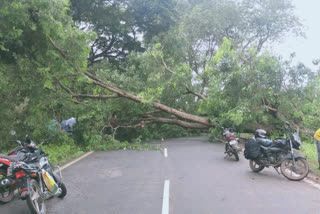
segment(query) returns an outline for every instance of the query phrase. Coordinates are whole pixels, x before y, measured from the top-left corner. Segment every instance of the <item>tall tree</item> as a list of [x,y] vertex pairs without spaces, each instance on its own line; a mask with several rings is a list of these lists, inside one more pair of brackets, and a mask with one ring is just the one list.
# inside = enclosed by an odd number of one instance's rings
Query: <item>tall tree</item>
[[115,1],[111,0],[95,0],[91,1],[81,0],[72,0],[73,19],[79,23],[79,27],[86,30],[91,30],[97,33],[98,37],[91,45],[91,51],[89,57],[89,63],[92,64],[100,61],[106,59],[111,63],[116,64],[120,61],[126,60],[128,55],[132,52],[142,53],[145,49],[145,45],[154,36],[167,31],[174,25],[174,0],[119,0]]
[[185,38],[187,49],[187,54],[186,59],[201,85],[201,94],[205,94],[208,84],[208,80],[204,72],[209,62],[216,53],[216,52],[221,45],[224,37],[231,39],[236,49],[245,53],[251,48],[256,49],[258,54],[266,43],[278,41],[286,34],[291,33],[298,35],[302,34],[300,23],[294,12],[294,8],[291,2],[287,0],[274,0],[270,1],[252,0],[239,1],[233,0],[205,0],[201,1],[182,1],[180,6],[182,13],[181,32]]

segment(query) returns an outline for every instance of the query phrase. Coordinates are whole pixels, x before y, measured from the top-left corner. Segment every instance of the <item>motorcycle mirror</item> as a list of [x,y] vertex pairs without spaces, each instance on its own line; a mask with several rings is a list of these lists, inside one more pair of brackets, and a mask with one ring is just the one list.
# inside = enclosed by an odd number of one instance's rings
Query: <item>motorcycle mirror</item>
[[11,130],[10,133],[13,137],[14,136],[16,135],[16,131],[15,130]]

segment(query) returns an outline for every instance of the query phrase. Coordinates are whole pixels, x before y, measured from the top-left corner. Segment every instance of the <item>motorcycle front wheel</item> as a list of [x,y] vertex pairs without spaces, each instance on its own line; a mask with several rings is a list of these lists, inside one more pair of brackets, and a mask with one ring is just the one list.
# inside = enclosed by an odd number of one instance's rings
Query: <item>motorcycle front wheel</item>
[[253,160],[250,160],[249,163],[250,168],[252,171],[257,173],[263,170],[264,168],[264,166],[260,165]]
[[287,159],[282,162],[280,166],[281,172],[286,178],[293,181],[297,181],[301,180],[307,176],[309,172],[309,168],[308,163],[305,158],[297,158],[295,161],[295,165],[292,159]]
[[58,198],[62,198],[61,199],[65,197],[67,193],[67,189],[64,183],[60,183],[59,186],[60,187],[62,191],[60,195],[59,194]]
[[42,195],[41,189],[39,184],[36,180],[32,179],[30,181],[30,192],[28,196],[26,197],[27,203],[28,206],[31,211],[32,214],[44,214],[46,213],[46,209],[45,200],[43,196]]
[[[0,203],[7,203],[11,201],[14,195],[14,191],[13,188],[9,187],[5,187],[7,188],[0,189]],[[0,181],[5,178],[7,177],[7,171],[4,169],[0,169]]]

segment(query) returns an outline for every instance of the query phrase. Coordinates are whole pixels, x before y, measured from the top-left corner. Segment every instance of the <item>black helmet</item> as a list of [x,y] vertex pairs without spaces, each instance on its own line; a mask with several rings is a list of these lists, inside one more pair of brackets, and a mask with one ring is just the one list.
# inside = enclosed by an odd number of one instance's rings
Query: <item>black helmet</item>
[[262,129],[257,129],[255,132],[255,138],[265,138],[266,136],[266,131]]

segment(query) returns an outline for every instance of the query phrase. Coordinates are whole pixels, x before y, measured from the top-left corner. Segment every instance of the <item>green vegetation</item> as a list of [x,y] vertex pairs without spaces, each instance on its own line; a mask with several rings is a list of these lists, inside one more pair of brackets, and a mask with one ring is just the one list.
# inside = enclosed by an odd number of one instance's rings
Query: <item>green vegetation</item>
[[141,142],[141,136],[137,137],[139,138],[134,139],[132,143],[130,143],[126,141],[121,142],[117,140],[116,140],[110,136],[106,136],[100,141],[96,141],[96,142],[89,145],[88,148],[90,150],[96,151],[115,150],[119,150],[124,149],[124,150],[128,149],[129,150],[159,150],[161,147],[157,145],[145,144]]
[[49,155],[48,157],[50,161],[54,166],[59,165],[61,165],[72,159],[84,154],[84,152],[79,149],[81,148],[77,147],[74,143],[69,143],[67,144],[63,144],[59,145],[55,144],[51,144],[46,146],[44,146],[43,150]]
[[320,175],[318,159],[317,150],[315,142],[311,140],[307,140],[309,141],[303,141],[300,153],[304,155],[307,159],[309,164],[310,170],[317,174],[318,175]]
[[127,141],[121,142],[116,140],[109,136],[99,142],[93,143],[82,149],[74,143],[70,142],[63,144],[52,143],[43,147],[44,151],[49,154],[49,159],[53,165],[59,165],[63,164],[72,159],[84,154],[84,151],[94,151],[117,150],[125,149],[130,150],[158,150],[162,147],[156,145],[142,144],[140,138],[136,139],[133,143],[128,143]]

